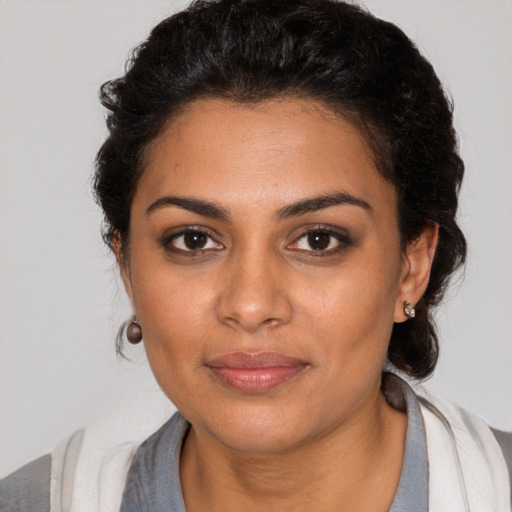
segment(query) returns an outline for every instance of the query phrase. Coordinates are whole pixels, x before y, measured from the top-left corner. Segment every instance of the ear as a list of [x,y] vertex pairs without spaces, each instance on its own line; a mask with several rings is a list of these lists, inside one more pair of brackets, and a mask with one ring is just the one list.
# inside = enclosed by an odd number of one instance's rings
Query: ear
[[419,302],[427,287],[438,241],[438,224],[434,222],[430,222],[424,228],[417,238],[407,245],[405,254],[403,258],[401,279],[395,309],[394,322],[403,322],[408,319],[404,311],[404,302],[409,302],[414,305]]
[[131,284],[130,271],[129,264],[126,257],[123,253],[123,246],[122,239],[120,234],[117,230],[113,236],[112,243],[112,248],[116,258],[119,268],[121,277],[127,294],[129,298],[131,303],[133,304],[133,296]]

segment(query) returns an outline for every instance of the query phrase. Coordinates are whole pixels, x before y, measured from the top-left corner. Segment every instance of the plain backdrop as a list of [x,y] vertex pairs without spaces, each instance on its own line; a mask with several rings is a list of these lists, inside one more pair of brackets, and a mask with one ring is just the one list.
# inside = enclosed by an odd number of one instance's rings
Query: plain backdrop
[[[146,36],[150,27],[184,3],[158,0],[0,0],[0,476],[50,450],[64,437],[125,402],[140,400],[144,393],[160,393],[146,366],[142,346],[129,350],[133,362],[117,362],[114,350],[115,330],[130,313],[111,255],[103,247],[99,232],[101,215],[92,198],[89,182],[95,154],[105,135],[103,112],[96,97],[100,83],[121,74],[128,51]],[[432,385],[497,427],[512,429],[512,94],[512,4],[511,0],[368,0],[366,4],[373,12],[400,25],[430,59],[455,101],[455,117],[467,170],[461,198],[461,223],[469,241],[469,259],[464,279],[459,278],[438,316],[442,355]]]

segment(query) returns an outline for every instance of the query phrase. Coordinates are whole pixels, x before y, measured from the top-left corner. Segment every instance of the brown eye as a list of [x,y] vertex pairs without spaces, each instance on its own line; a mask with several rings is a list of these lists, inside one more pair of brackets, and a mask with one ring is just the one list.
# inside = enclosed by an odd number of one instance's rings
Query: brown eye
[[319,231],[312,231],[307,236],[307,240],[310,247],[314,250],[323,250],[328,248],[330,244],[333,237],[329,234],[325,232]]
[[186,247],[191,250],[200,249],[204,248],[207,242],[207,236],[202,233],[198,232],[190,232],[183,235],[183,242]]
[[287,247],[306,253],[316,253],[319,255],[325,255],[334,254],[353,244],[346,233],[329,228],[324,228],[318,227],[318,228],[307,231],[300,236],[290,245]]
[[169,240],[164,243],[168,248],[185,252],[196,252],[210,250],[214,249],[218,250],[223,248],[223,245],[217,242],[208,234],[197,230],[187,230],[172,236]]

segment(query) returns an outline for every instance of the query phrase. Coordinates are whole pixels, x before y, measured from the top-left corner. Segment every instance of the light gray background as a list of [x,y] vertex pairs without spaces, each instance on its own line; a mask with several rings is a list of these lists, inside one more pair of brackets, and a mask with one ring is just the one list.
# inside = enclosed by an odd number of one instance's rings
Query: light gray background
[[[130,350],[135,363],[117,363],[114,353],[114,331],[130,313],[111,258],[102,245],[99,233],[100,214],[92,199],[89,184],[93,158],[105,134],[102,111],[96,97],[100,83],[121,73],[128,50],[143,38],[152,25],[184,3],[150,0],[56,1],[0,0],[0,476],[52,449],[60,439],[124,402],[140,399],[141,392],[159,392],[147,371],[141,347]],[[512,429],[512,200],[512,94],[512,2],[508,0],[367,0],[366,5],[377,14],[398,24],[416,41],[432,62],[455,100],[455,111],[467,173],[462,193],[461,222],[467,234],[470,250],[465,280],[454,287],[439,317],[442,357],[432,383],[461,404],[484,417],[495,426]]]

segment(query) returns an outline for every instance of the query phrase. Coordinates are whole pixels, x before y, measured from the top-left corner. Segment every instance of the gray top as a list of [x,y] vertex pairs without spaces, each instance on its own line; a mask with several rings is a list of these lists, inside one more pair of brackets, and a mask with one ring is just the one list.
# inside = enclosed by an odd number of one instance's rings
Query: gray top
[[51,459],[50,455],[45,455],[24,466],[11,475],[0,481],[0,512],[50,512],[50,481]]
[[[190,427],[190,423],[178,412],[160,429],[143,443],[137,452],[130,468],[122,500],[121,512],[186,512],[182,494],[179,472],[179,462],[182,442]],[[403,466],[398,487],[390,512],[428,512],[428,465],[425,426],[417,398],[409,385],[393,376],[387,378],[387,387],[390,391],[388,398],[393,406],[407,409],[408,419]]]
[[[130,467],[122,499],[121,512],[185,512],[179,473],[179,461],[182,443],[191,425],[177,412],[170,420],[140,446]],[[385,393],[388,400],[395,408],[406,408],[408,417],[404,458],[399,484],[391,507],[390,512],[428,512],[428,463],[425,427],[418,400],[409,385],[396,377],[388,375],[386,379]],[[11,475],[0,481],[0,512],[50,512],[50,475],[51,457],[47,455],[28,464]],[[512,433],[493,431],[503,451],[509,469],[509,473],[512,477]]]

